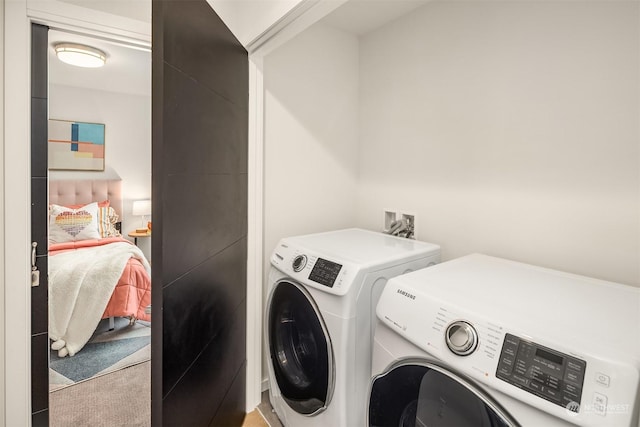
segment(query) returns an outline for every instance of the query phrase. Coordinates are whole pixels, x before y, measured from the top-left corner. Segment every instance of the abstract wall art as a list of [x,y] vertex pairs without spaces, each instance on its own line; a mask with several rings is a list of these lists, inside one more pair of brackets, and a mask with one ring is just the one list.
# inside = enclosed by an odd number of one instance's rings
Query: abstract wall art
[[105,124],[58,120],[50,119],[48,125],[48,165],[50,170],[70,170],[101,171],[105,170]]

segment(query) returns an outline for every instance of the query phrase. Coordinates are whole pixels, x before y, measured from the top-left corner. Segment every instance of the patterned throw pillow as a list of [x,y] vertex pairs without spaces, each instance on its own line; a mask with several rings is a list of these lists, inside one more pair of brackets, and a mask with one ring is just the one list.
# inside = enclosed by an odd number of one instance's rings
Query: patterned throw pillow
[[100,207],[98,213],[98,224],[100,236],[104,238],[107,237],[119,237],[121,236],[120,232],[116,229],[116,224],[118,221],[118,216],[113,208],[114,207]]
[[[105,200],[103,201],[97,202],[99,207],[98,216],[98,230],[102,238],[109,237],[121,237],[121,233],[117,230],[116,225],[119,219],[119,217],[115,211],[110,205],[110,200]],[[74,204],[72,205],[65,205],[64,207],[71,209],[78,209],[84,206],[84,204]]]
[[92,239],[97,239],[101,238],[98,227],[98,204],[94,202],[76,209],[73,209],[53,204],[50,209],[49,220],[49,244]]

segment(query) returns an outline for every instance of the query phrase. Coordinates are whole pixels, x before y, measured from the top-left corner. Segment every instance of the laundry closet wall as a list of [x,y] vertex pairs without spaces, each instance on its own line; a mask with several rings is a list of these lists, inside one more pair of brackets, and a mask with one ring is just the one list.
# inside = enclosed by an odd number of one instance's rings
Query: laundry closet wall
[[352,225],[381,230],[384,209],[396,209],[417,214],[417,238],[442,245],[445,260],[477,251],[621,283],[640,285],[640,98],[640,39],[638,2],[435,2],[427,4],[362,36],[333,28],[336,19],[317,23],[265,58],[265,264],[279,237]]
[[265,231],[264,244],[266,269],[272,251],[281,237],[354,226],[355,218],[358,152],[358,44],[355,38],[339,30],[316,24],[265,58],[264,72],[265,80],[265,168],[264,211]]
[[495,2],[435,2],[360,38],[360,177],[357,209],[359,226],[380,229],[383,208],[405,209],[417,213],[418,239],[441,244],[444,261],[476,251],[640,287],[640,129],[639,2]]

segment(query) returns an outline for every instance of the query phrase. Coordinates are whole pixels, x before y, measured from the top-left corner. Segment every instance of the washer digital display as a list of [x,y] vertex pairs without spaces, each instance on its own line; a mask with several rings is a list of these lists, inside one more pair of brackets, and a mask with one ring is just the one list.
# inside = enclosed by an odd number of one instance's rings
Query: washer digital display
[[336,263],[320,258],[318,258],[309,276],[309,279],[322,285],[329,287],[333,287],[336,279],[343,265]]

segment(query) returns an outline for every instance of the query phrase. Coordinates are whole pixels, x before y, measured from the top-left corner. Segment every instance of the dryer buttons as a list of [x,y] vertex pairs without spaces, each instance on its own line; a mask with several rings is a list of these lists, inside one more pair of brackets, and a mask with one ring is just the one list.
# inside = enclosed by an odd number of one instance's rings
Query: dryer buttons
[[295,272],[300,272],[306,265],[307,261],[307,257],[304,255],[299,255],[294,258],[294,259],[292,263],[292,267]]

